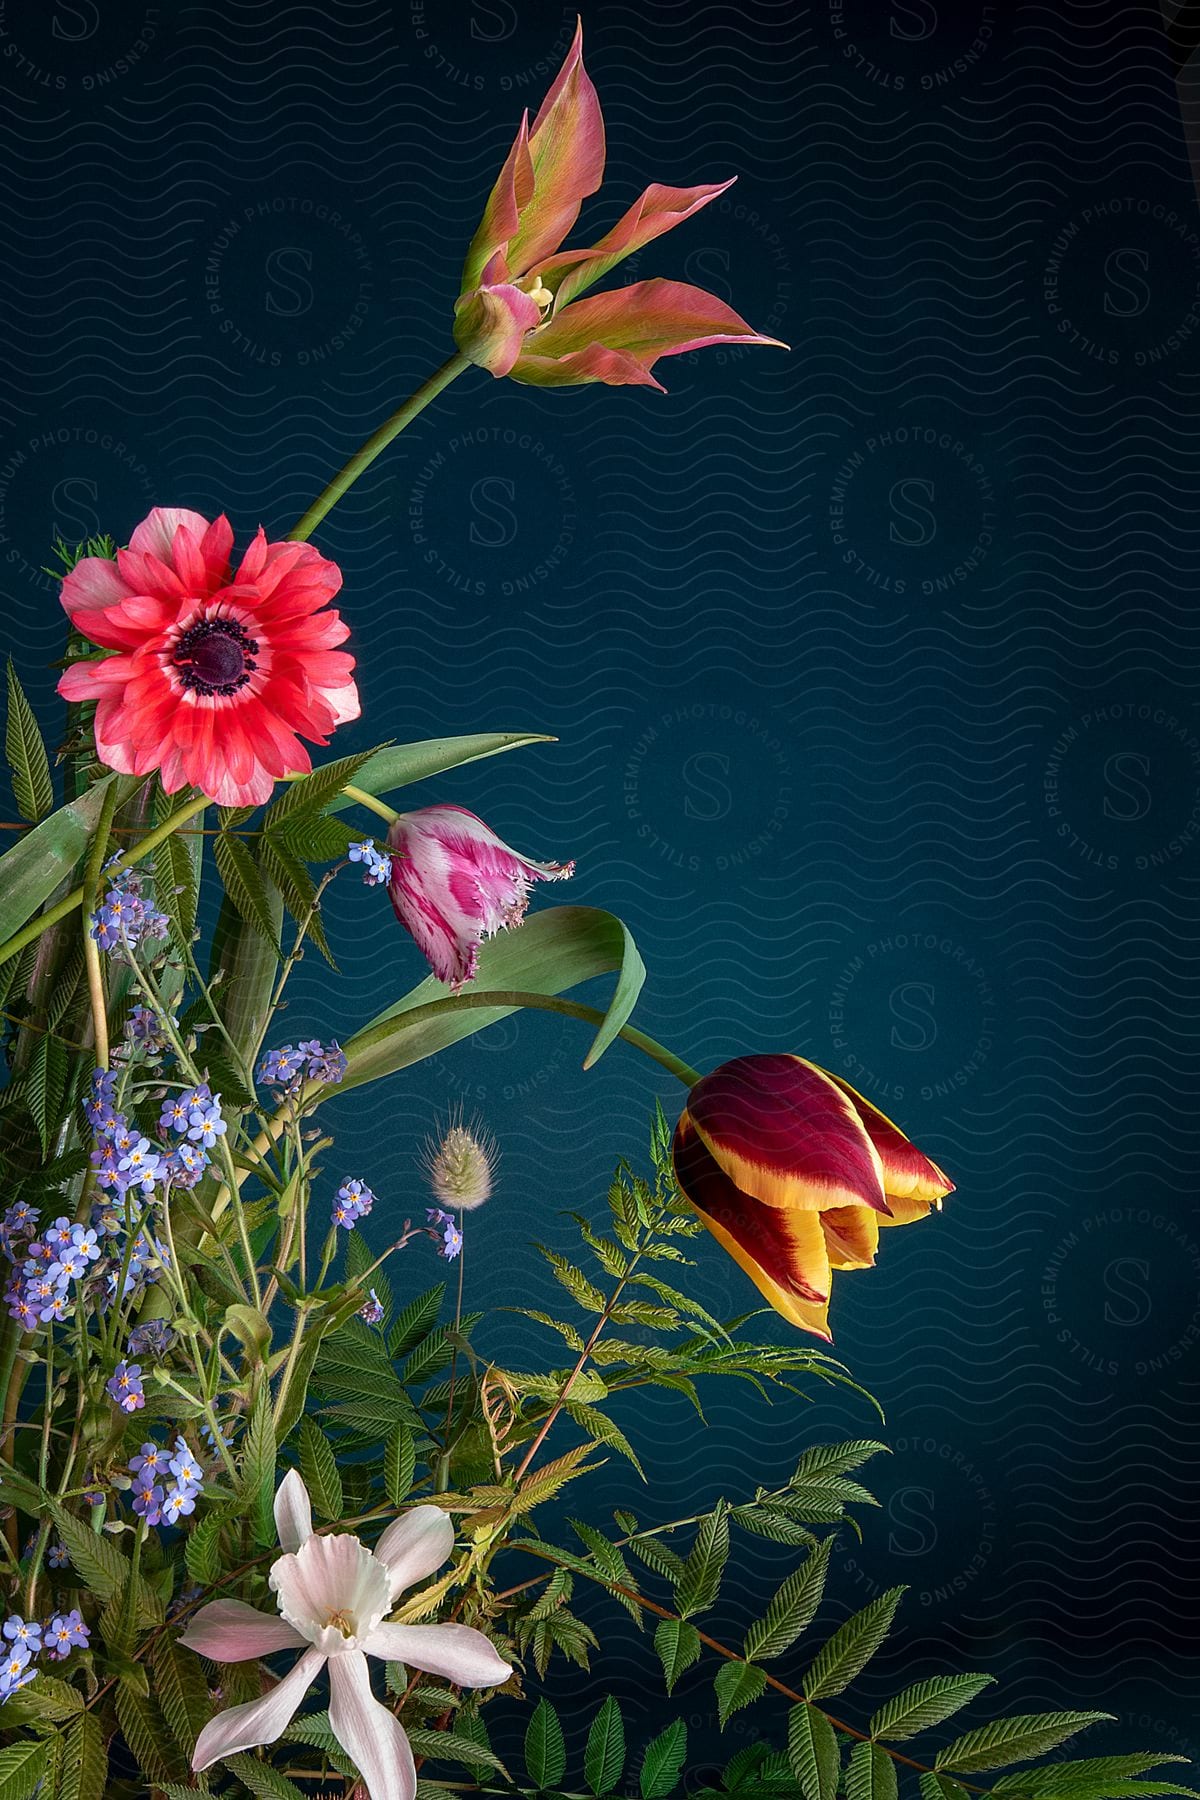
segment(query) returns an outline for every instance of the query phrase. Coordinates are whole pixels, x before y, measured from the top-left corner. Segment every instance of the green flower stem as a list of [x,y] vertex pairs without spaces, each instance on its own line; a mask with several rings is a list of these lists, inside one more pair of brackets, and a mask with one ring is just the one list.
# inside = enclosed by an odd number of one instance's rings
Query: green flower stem
[[357,803],[372,811],[390,825],[396,822],[400,815],[397,811],[376,797],[353,785],[347,784],[342,790],[345,795]]
[[[83,921],[83,948],[93,1025],[95,1060],[98,1068],[107,1069],[109,1062],[107,1004],[100,948],[92,934],[86,916]],[[117,783],[112,782],[105,793],[101,814],[89,852],[83,883],[83,904],[86,912],[94,909],[99,888],[103,862],[117,800]]]
[[456,354],[431,375],[397,411],[377,429],[331,481],[303,515],[289,534],[291,541],[305,541],[348,490],[378,456],[417,416],[433,400],[455,379],[471,365],[465,357]]

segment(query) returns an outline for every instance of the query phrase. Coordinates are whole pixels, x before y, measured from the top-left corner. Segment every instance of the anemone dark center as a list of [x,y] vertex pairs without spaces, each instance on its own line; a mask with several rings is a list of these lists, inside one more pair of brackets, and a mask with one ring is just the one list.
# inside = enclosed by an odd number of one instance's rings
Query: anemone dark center
[[172,662],[184,687],[202,695],[232,695],[247,683],[257,666],[258,644],[238,621],[226,617],[198,621],[183,634],[175,648]]

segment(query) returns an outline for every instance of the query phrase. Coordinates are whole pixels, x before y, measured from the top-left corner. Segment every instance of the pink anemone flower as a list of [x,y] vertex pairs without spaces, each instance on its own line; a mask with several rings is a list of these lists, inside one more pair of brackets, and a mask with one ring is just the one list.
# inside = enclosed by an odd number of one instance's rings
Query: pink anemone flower
[[392,859],[389,891],[397,917],[414,938],[438,979],[456,989],[473,980],[477,972],[479,947],[484,938],[522,923],[532,882],[565,880],[574,873],[574,863],[537,862],[516,853],[474,814],[456,805],[439,804],[400,816],[389,829],[388,844]]
[[484,1633],[455,1623],[412,1625],[385,1622],[404,1590],[435,1572],[453,1551],[454,1531],[449,1517],[436,1506],[420,1505],[388,1525],[372,1553],[350,1533],[322,1535],[313,1533],[309,1495],[299,1474],[290,1470],[276,1492],[274,1512],[283,1554],[272,1565],[269,1580],[280,1610],[275,1616],[228,1598],[201,1608],[179,1642],[217,1662],[250,1661],[287,1649],[304,1651],[291,1670],[261,1698],[225,1710],[205,1725],[196,1743],[192,1765],[199,1772],[222,1758],[279,1740],[323,1667],[329,1666],[331,1730],[357,1767],[371,1800],[413,1800],[416,1790],[415,1764],[409,1741],[394,1714],[373,1697],[367,1656],[399,1662],[467,1688],[495,1687],[512,1673]]
[[191,785],[225,806],[256,805],[269,799],[277,777],[311,770],[311,760],[297,733],[322,746],[336,727],[360,714],[352,655],[337,649],[350,630],[328,603],[342,586],[340,570],[307,543],[268,543],[261,527],[235,572],[230,563],[234,534],[224,514],[213,522],[187,509],[154,508],[114,560],[86,556],[63,580],[61,599],[75,629],[111,655],[71,664],[57,684],[69,702],[97,701],[94,729],[98,756],[109,768],[138,776],[157,770],[167,793]]

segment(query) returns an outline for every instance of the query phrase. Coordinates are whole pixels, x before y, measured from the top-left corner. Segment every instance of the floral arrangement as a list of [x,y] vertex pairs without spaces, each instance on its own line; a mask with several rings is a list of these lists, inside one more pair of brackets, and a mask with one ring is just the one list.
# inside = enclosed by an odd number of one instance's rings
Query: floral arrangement
[[[307,541],[350,484],[427,403],[470,366],[532,385],[651,385],[659,358],[718,342],[770,343],[714,296],[662,279],[588,294],[619,263],[725,191],[653,185],[591,249],[561,248],[605,167],[603,121],[577,38],[534,121],[523,120],[467,254],[450,361],[368,440],[281,543],[259,532],[237,558],[230,521],[159,506],[128,537],[57,548],[70,633],[60,692],[68,705],[59,804],[47,749],[11,663],[6,743],[17,804],[29,828],[1,860],[0,959],[9,1077],[0,1102],[5,1320],[0,1347],[0,1559],[5,1597],[0,1670],[0,1800],[203,1794],[424,1800],[459,1792],[547,1798],[573,1791],[561,1718],[537,1688],[553,1658],[586,1668],[597,1641],[571,1600],[589,1583],[653,1630],[667,1692],[707,1654],[719,1723],[770,1695],[788,1701],[703,1793],[801,1800],[895,1800],[898,1766],[918,1770],[923,1800],[964,1800],[979,1773],[1022,1763],[991,1787],[1006,1800],[1122,1800],[1189,1791],[1148,1771],[1177,1759],[1145,1752],[1034,1764],[1102,1714],[995,1716],[919,1758],[895,1747],[940,1726],[990,1683],[985,1673],[922,1679],[855,1725],[827,1711],[885,1639],[903,1590],[888,1591],[829,1631],[816,1628],[836,1534],[872,1497],[857,1475],[881,1443],[812,1444],[780,1487],[753,1486],[693,1518],[561,1523],[557,1498],[612,1454],[642,1464],[609,1410],[614,1395],[655,1384],[697,1398],[712,1379],[749,1379],[784,1403],[806,1383],[854,1383],[827,1350],[832,1273],[873,1266],[881,1228],[920,1221],[953,1190],[950,1179],[859,1093],[797,1054],[744,1055],[703,1076],[629,1022],[644,972],[628,931],[608,912],[559,904],[523,920],[532,887],[570,878],[571,862],[533,861],[463,808],[443,803],[400,814],[384,795],[539,739],[511,731],[380,747],[313,766],[308,752],[360,712],[336,566]],[[326,1175],[325,1099],[391,1077],[522,1007],[556,1010],[593,1031],[590,1064],[620,1039],[678,1077],[687,1093],[677,1125],[656,1112],[647,1148],[616,1169],[602,1217],[581,1201],[578,1261],[536,1244],[562,1288],[567,1317],[518,1307],[554,1344],[542,1368],[504,1368],[488,1353],[487,1321],[419,1272],[421,1256],[460,1268],[465,1217],[498,1183],[498,1150],[480,1127],[456,1118],[427,1146],[424,1216],[383,1232],[371,1189],[352,1171]],[[280,1041],[277,1014],[302,951],[328,952],[321,901],[339,875],[385,892],[432,973],[344,1042]],[[673,1718],[629,1760],[620,1708],[609,1696],[590,1723],[580,1776],[592,1796],[677,1793],[688,1754],[685,1723]],[[716,1610],[735,1531],[780,1547],[779,1591],[736,1647],[694,1622]],[[753,1330],[759,1311],[721,1322],[687,1292],[688,1252],[708,1230],[790,1328],[782,1344]],[[521,1770],[493,1749],[486,1720],[497,1695],[529,1706]],[[799,1687],[769,1665],[814,1637]],[[606,1007],[566,997],[579,982],[608,975]]]

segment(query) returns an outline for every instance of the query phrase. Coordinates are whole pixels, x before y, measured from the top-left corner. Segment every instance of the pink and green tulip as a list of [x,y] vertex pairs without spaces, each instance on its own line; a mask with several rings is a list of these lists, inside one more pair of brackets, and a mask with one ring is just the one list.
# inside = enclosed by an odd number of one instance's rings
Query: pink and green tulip
[[881,1227],[911,1223],[938,1206],[955,1185],[879,1110],[843,1080],[790,1053],[737,1057],[701,1079],[692,1089],[675,1134],[674,1161],[679,1187],[709,1230],[742,1267],[776,1311],[792,1323],[829,1341],[828,1311],[833,1272],[873,1266]]
[[581,301],[580,296],[625,259],[723,193],[731,181],[680,189],[652,183],[615,226],[591,247],[564,251],[561,244],[576,222],[582,201],[600,187],[605,161],[604,125],[595,89],[583,66],[581,24],[570,50],[531,127],[526,113],[469,249],[455,319],[455,340],[462,355],[494,374],[541,387],[592,383],[662,387],[650,371],[658,358],[721,343],[782,344],[757,332],[720,299],[685,283],[651,279]]

